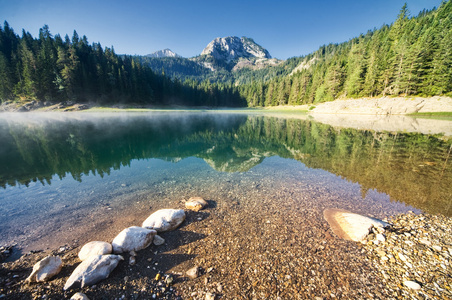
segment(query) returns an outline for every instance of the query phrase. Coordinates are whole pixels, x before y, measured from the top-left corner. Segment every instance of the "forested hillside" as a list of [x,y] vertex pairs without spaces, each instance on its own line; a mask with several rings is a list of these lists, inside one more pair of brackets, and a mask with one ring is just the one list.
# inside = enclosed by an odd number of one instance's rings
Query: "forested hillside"
[[212,85],[207,81],[201,82],[187,81],[183,83],[153,72],[150,67],[144,66],[136,59],[130,56],[117,56],[113,48],[104,48],[98,43],[89,44],[85,35],[81,39],[75,31],[71,39],[66,35],[64,39],[59,35],[52,36],[47,25],[40,29],[39,38],[33,38],[30,33],[23,31],[20,38],[5,20],[4,26],[0,28],[0,96],[1,102],[10,101],[33,100],[50,103],[62,101],[81,102],[93,101],[104,104],[122,103],[127,104],[161,105],[220,106],[246,106],[246,101],[233,89],[224,85]]
[[442,2],[438,9],[430,11],[422,11],[417,17],[410,17],[406,4],[401,10],[397,19],[391,26],[385,25],[379,29],[375,29],[341,44],[331,44],[323,46],[315,52],[304,57],[301,65],[295,74],[284,77],[278,77],[267,83],[256,81],[240,87],[242,95],[247,98],[249,106],[265,106],[306,104],[333,100],[339,98],[373,97],[391,95],[420,95],[424,96],[445,95],[452,95],[452,1]]
[[64,39],[59,35],[52,36],[47,25],[41,29],[38,38],[32,37],[30,33],[23,31],[20,38],[6,22],[0,29],[0,102],[34,100],[51,103],[63,101],[82,102],[92,101],[104,104],[176,105],[199,106],[266,106],[308,104],[347,98],[390,96],[418,96],[452,95],[452,0],[448,0],[437,9],[422,12],[412,18],[405,4],[393,25],[385,25],[343,43],[324,45],[315,52],[303,57],[294,57],[280,64],[257,70],[247,68],[231,71],[225,68],[212,71],[191,60],[180,58],[146,58],[115,54],[114,48],[104,48],[98,43],[89,44],[85,35],[81,39],[75,31],[71,39],[66,35]]

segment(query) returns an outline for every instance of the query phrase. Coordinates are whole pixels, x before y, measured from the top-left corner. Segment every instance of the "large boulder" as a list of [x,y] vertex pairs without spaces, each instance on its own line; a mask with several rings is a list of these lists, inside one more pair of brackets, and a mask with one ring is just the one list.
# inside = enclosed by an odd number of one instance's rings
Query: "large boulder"
[[185,219],[186,215],[184,209],[162,209],[157,211],[152,214],[143,222],[142,227],[156,230],[157,232],[161,232],[173,230],[177,228]]
[[121,231],[114,239],[112,243],[113,251],[115,253],[120,253],[133,251],[137,251],[145,248],[149,246],[152,242],[154,236],[158,233],[154,230],[140,227],[136,226],[132,226]]
[[46,281],[50,279],[61,271],[62,267],[62,261],[60,257],[54,256],[48,256],[43,259],[34,265],[32,272],[26,281],[31,282],[42,282]]
[[99,255],[95,256],[91,256],[87,259],[80,263],[68,279],[64,287],[64,291],[74,287],[83,287],[92,285],[108,277],[112,271],[118,264],[120,260],[123,260],[123,257],[119,255]]
[[78,254],[78,256],[82,261],[87,259],[88,257],[96,255],[100,255],[111,254],[112,252],[112,245],[109,243],[101,241],[93,241],[84,245],[81,249]]
[[186,202],[185,203],[185,207],[190,210],[198,212],[200,210],[207,206],[208,204],[203,198],[199,197],[192,197]]
[[362,241],[369,233],[372,227],[380,228],[384,228],[389,226],[389,224],[383,221],[370,217],[365,216],[340,209],[325,209],[323,214],[325,219],[329,224],[335,234],[341,238],[348,240],[357,241]]

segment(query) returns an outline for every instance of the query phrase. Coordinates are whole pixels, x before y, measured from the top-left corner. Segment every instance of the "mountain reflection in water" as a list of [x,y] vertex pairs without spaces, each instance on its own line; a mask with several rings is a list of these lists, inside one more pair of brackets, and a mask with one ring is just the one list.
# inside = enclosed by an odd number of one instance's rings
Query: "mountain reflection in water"
[[298,160],[310,168],[320,168],[360,184],[363,194],[372,189],[388,194],[393,200],[400,201],[430,213],[440,213],[452,216],[452,140],[440,136],[406,133],[378,132],[354,129],[337,129],[314,121],[238,114],[188,113],[120,114],[103,114],[99,116],[90,114],[40,115],[3,116],[0,120],[0,185],[4,188],[11,186],[26,186],[31,182],[39,181],[43,184],[51,184],[55,174],[61,179],[69,173],[76,181],[82,181],[84,175],[91,173],[104,176],[115,170],[130,164],[131,160],[156,158],[172,161],[176,161],[189,157],[203,158],[214,170],[225,172],[244,172],[261,163],[265,157],[276,156]]

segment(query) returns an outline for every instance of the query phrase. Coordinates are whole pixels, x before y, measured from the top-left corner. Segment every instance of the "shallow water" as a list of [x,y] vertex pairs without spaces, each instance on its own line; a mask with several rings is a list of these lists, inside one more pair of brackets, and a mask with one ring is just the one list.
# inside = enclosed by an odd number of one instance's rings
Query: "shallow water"
[[17,243],[24,251],[50,248],[97,239],[111,239],[126,226],[139,225],[153,210],[164,207],[183,207],[181,201],[195,195],[212,201],[217,208],[233,215],[237,204],[251,216],[258,215],[269,220],[276,217],[275,211],[266,211],[266,207],[287,205],[294,211],[312,212],[316,222],[322,223],[321,212],[327,207],[336,207],[381,218],[410,210],[452,215],[452,175],[451,140],[443,137],[413,133],[394,133],[338,128],[307,120],[239,114],[186,113],[63,114],[18,114],[0,116],[0,245]]

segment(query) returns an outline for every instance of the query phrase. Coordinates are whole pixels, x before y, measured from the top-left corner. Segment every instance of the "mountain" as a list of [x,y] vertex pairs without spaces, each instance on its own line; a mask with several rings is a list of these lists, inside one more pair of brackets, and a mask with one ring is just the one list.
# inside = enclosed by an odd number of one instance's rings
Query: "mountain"
[[151,54],[146,55],[146,57],[156,58],[171,57],[182,57],[171,50],[167,48],[167,49],[157,51]]
[[201,55],[191,59],[213,71],[218,71],[222,70],[231,71],[235,71],[246,68],[255,70],[277,65],[281,63],[281,61],[276,59],[272,59],[270,53],[264,48],[258,44],[252,39],[247,37],[243,37],[229,36],[230,37],[216,38],[210,42],[202,52]]
[[256,43],[252,38],[245,37],[228,36],[230,37],[216,38],[210,42],[198,56],[190,58],[185,58],[178,56],[163,55],[162,52],[169,53],[175,53],[168,49],[156,52],[150,55],[135,57],[144,65],[150,66],[152,70],[159,73],[163,70],[166,76],[183,81],[187,79],[199,81],[209,80],[211,82],[229,82],[237,85],[247,83],[254,81],[266,81],[281,75],[287,75],[295,66],[291,67],[289,71],[283,60],[272,58],[268,50]]
[[213,57],[218,60],[223,60],[229,62],[241,58],[248,58],[252,57],[259,58],[271,58],[271,56],[267,50],[261,46],[254,42],[254,40],[250,38],[244,37],[239,38],[234,36],[228,36],[230,37],[217,38],[210,42],[202,52],[201,55],[209,55]]

